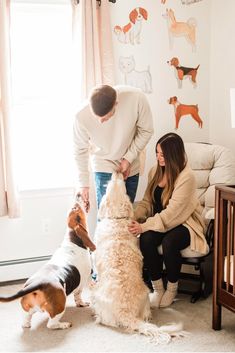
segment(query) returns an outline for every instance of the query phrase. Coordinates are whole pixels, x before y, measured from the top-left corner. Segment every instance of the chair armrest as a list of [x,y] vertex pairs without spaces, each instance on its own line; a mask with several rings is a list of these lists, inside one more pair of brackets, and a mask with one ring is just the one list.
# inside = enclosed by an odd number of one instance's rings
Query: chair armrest
[[207,243],[211,252],[212,248],[213,250],[214,240],[214,219],[211,219],[208,225],[205,236]]

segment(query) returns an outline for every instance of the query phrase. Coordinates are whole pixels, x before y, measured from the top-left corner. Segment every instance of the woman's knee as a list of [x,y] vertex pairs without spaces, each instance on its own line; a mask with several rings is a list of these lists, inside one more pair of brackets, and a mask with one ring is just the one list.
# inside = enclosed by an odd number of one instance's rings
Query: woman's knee
[[162,243],[163,253],[176,253],[190,245],[190,235],[188,230],[186,229],[181,230],[183,231],[179,231],[178,228],[167,233],[163,239]]
[[156,236],[153,231],[148,231],[146,232],[141,234],[140,239],[140,249],[143,250],[151,248],[155,244],[154,240],[154,236]]
[[162,241],[162,246],[163,252],[164,254],[169,253],[173,251],[174,252],[178,250],[178,245],[177,238],[169,234],[165,236]]

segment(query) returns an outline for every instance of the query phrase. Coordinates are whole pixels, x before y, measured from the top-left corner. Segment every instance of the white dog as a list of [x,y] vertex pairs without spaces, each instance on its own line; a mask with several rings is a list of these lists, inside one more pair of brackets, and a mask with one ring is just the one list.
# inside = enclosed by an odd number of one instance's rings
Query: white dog
[[96,248],[95,261],[98,274],[98,283],[94,286],[92,300],[97,322],[108,326],[125,328],[130,333],[137,332],[152,337],[156,343],[165,342],[169,342],[172,336],[182,336],[181,324],[158,327],[156,325],[146,322],[151,316],[149,296],[149,291],[142,278],[142,255],[139,249],[138,243],[138,239],[128,231],[128,224],[133,216],[133,210],[132,205],[127,195],[124,181],[121,174],[113,174],[112,178],[107,187],[106,195],[103,197],[98,215],[100,222],[98,223],[95,235],[96,243]]

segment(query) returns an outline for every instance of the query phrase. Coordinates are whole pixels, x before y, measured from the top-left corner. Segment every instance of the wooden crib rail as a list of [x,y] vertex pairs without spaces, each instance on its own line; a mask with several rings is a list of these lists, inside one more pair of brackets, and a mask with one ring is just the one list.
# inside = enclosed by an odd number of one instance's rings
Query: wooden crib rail
[[214,246],[214,260],[213,283],[213,320],[212,325],[215,330],[221,330],[221,305],[234,312],[235,312],[235,236],[235,186],[220,186],[216,186],[215,191],[215,223]]

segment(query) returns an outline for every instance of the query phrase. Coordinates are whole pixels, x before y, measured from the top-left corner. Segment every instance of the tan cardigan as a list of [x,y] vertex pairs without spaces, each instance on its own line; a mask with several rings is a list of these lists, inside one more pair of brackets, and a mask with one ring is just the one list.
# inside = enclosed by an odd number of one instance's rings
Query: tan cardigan
[[[196,181],[192,171],[188,164],[186,166],[179,175],[175,182],[175,186],[172,195],[166,208],[159,213],[153,214],[153,210],[152,203],[150,199],[150,195],[146,192],[142,201],[138,202],[137,206],[134,212],[134,216],[141,224],[144,233],[149,230],[162,232],[166,232],[175,227],[182,224],[189,229],[191,240],[190,246],[191,250],[197,251],[203,254],[207,254],[207,243],[204,235],[205,227],[201,214],[202,212],[202,208],[196,194]],[[148,178],[148,184],[151,181],[156,170],[156,166],[150,170]]]

